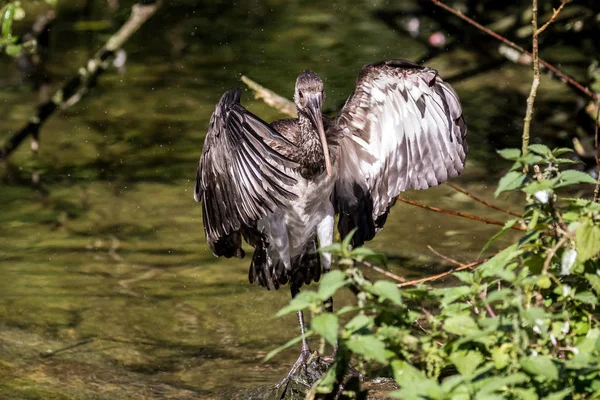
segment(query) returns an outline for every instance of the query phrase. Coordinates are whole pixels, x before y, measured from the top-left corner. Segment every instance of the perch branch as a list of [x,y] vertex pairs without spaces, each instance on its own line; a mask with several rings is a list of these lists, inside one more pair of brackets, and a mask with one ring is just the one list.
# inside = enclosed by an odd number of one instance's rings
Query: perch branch
[[293,118],[297,118],[297,112],[295,104],[291,101],[264,87],[245,76],[242,76],[241,79],[247,86],[255,92],[255,99],[261,99],[268,105],[274,108],[280,112]]
[[[416,201],[407,199],[399,196],[396,199],[405,203],[420,207],[428,210],[443,213],[450,215],[458,216],[469,219],[489,224],[497,225],[501,226],[505,226],[504,222],[489,219],[462,212],[443,209],[441,208],[425,205]],[[511,229],[523,231],[526,229],[516,225],[511,227]]]
[[[465,21],[471,25],[500,41],[510,47],[533,58],[533,54],[510,40],[482,25],[465,15],[461,12],[447,5],[439,0],[431,0],[435,5],[451,13]],[[572,87],[580,91],[595,101],[599,101],[597,94],[596,94],[568,75],[544,60],[538,58],[539,62],[563,81],[567,83]]]
[[487,207],[504,213],[521,218],[521,215],[502,208],[494,205],[480,198],[461,188],[451,183],[447,183],[448,186],[457,191],[484,205]]
[[130,17],[121,27],[93,57],[80,69],[78,74],[65,83],[49,100],[39,105],[36,113],[22,129],[11,136],[0,150],[0,162],[4,161],[20,144],[29,135],[36,137],[42,125],[57,109],[65,104],[75,104],[68,101],[77,96],[82,97],[95,83],[97,79],[109,66],[117,51],[156,11],[162,5],[162,0],[158,0],[151,4],[133,4]]

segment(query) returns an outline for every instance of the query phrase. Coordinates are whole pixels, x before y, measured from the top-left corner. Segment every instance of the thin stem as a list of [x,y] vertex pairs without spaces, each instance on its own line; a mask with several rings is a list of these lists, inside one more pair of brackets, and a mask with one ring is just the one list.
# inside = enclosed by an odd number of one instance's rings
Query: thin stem
[[600,159],[599,136],[600,114],[600,102],[596,102],[596,110],[595,133],[595,141],[594,139],[595,147],[595,157],[597,168],[598,178],[597,176],[597,181],[594,192],[594,202],[598,202],[600,199]]
[[463,265],[457,268],[452,269],[448,271],[436,275],[423,278],[402,283],[398,284],[397,287],[413,286],[421,283],[433,281],[446,277],[452,274],[466,269],[470,269],[475,267],[487,261],[487,259],[479,261],[472,263]]
[[439,252],[432,247],[433,246],[428,245],[427,248],[439,257],[451,263],[459,266],[464,267],[466,264],[460,262],[455,259],[452,258],[444,255]]
[[395,274],[382,268],[365,261],[360,261],[361,264],[370,268],[377,272],[378,272],[390,278],[399,282],[406,282],[406,279]]
[[517,217],[522,217],[518,214],[494,205],[484,200],[457,186],[451,183],[447,183],[448,186],[457,191],[484,205],[495,210]]
[[[538,42],[538,29],[537,22],[538,0],[532,0],[532,25],[533,29],[532,42],[533,64],[533,80],[529,96],[527,99],[527,106],[522,135],[522,154],[527,154],[528,150],[530,135],[530,129],[533,113],[535,99],[540,81],[539,61]],[[529,169],[525,165],[524,170],[524,174]]]
[[544,262],[542,270],[542,274],[545,275],[547,274],[550,264],[557,251],[564,245],[569,238],[569,237],[565,235],[552,247],[547,256]]
[[563,0],[560,5],[558,9],[554,9],[553,11],[553,15],[551,17],[549,21],[548,21],[541,27],[537,30],[537,34],[538,36],[548,28],[555,20],[567,3],[567,0]]
[[[504,222],[489,219],[480,217],[470,214],[462,212],[443,209],[431,206],[425,205],[416,201],[411,200],[401,197],[397,197],[396,199],[405,203],[413,205],[432,211],[443,213],[450,215],[458,216],[469,219],[485,223],[490,224],[501,226],[505,226]],[[525,231],[525,229],[519,226],[511,226],[511,229]]]
[[[458,17],[485,33],[493,37],[507,45],[533,58],[533,54],[522,47],[499,34],[485,27],[474,20],[468,17],[461,12],[445,4],[439,0],[431,0],[434,4]],[[568,75],[544,60],[538,58],[540,64],[541,64],[556,75],[563,81],[568,83],[570,85],[595,101],[600,100],[596,94]]]

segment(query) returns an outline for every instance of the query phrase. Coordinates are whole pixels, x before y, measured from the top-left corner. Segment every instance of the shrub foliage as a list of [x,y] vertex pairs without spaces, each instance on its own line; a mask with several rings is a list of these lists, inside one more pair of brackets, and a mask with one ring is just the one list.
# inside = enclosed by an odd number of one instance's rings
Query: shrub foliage
[[[365,278],[360,268],[364,260],[383,262],[383,256],[365,248],[350,249],[349,239],[320,250],[333,254],[340,268],[325,275],[316,291],[303,291],[279,315],[302,310],[308,311],[313,315],[307,334],[319,336],[322,342],[339,346],[332,366],[316,385],[310,395],[335,392],[347,373],[350,361],[362,372],[374,371],[392,374],[399,387],[391,396],[406,399],[567,399],[600,398],[600,328],[596,308],[600,291],[600,204],[581,198],[559,197],[556,192],[567,186],[596,183],[589,175],[562,167],[573,162],[563,156],[571,150],[561,148],[552,150],[542,145],[531,145],[526,156],[517,149],[499,150],[501,156],[514,162],[513,168],[500,180],[496,196],[508,191],[521,191],[525,198],[524,216],[509,221],[492,241],[516,223],[527,229],[518,241],[470,271],[456,272],[454,286],[433,289],[422,286],[400,290],[392,281],[382,280],[373,282]],[[325,302],[336,292],[348,288],[356,294],[356,306],[343,308],[333,313],[326,312]],[[347,390],[346,395],[360,398],[360,393]],[[298,337],[273,353],[298,342]]]

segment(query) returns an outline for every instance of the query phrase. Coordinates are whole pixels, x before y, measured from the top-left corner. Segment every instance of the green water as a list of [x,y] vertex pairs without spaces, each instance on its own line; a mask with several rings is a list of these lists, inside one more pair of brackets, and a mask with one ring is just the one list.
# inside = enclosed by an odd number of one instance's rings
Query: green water
[[[216,2],[200,7],[187,2],[175,2],[162,9],[127,45],[128,61],[125,73],[107,72],[89,98],[50,119],[42,129],[40,154],[33,158],[27,141],[0,169],[0,399],[149,399],[228,398],[236,391],[278,381],[296,358],[297,348],[262,363],[265,354],[298,334],[294,315],[276,320],[271,316],[289,300],[289,291],[270,292],[247,284],[248,260],[221,260],[213,258],[204,242],[200,207],[192,199],[193,181],[205,131],[215,103],[226,89],[240,85],[241,73],[290,98],[297,73],[312,68],[325,80],[326,108],[334,112],[350,93],[361,65],[390,57],[418,61],[428,52],[424,44],[393,32],[374,16],[375,10],[399,8],[380,1],[343,1],[332,3],[270,0],[234,5]],[[490,201],[499,171],[505,166],[493,151],[494,147],[518,143],[524,99],[529,89],[529,74],[524,67],[510,65],[453,83],[463,102],[471,150],[465,174],[453,182]],[[439,260],[427,249],[428,245],[459,260],[476,260],[484,243],[500,228],[434,213],[400,203],[393,210],[384,230],[370,246],[389,255],[391,270],[410,279],[440,271]],[[76,71],[128,15],[125,3],[107,30],[73,32],[74,23],[81,20],[80,4],[72,0],[61,5],[48,67],[56,86]],[[1,140],[22,126],[31,114],[37,97],[19,84],[19,75],[9,58],[0,63]],[[405,196],[433,205],[506,221],[505,214],[492,212],[446,186],[409,194]],[[481,61],[477,53],[456,49],[427,62],[444,76],[454,76],[477,66]],[[544,78],[538,99],[539,108],[569,109],[572,94],[560,85]],[[282,117],[245,91],[242,103],[267,121]],[[44,190],[33,189],[29,183],[33,172],[39,172]],[[92,19],[111,18],[98,1]],[[496,204],[519,211],[511,197],[497,200]],[[424,29],[434,29],[433,22],[424,20]],[[349,296],[335,301],[352,301]]]

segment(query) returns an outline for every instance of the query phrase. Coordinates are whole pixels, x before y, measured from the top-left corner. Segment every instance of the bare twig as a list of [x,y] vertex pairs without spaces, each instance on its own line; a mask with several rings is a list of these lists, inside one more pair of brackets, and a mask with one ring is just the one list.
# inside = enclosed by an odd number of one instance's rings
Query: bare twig
[[433,281],[446,277],[452,274],[466,269],[470,269],[475,267],[488,260],[487,259],[472,263],[463,265],[457,268],[452,269],[443,273],[423,278],[402,283],[398,284],[397,287],[413,286],[421,283]]
[[[538,31],[537,22],[538,0],[532,0],[532,25],[533,29],[532,42],[533,64],[533,81],[531,87],[530,93],[527,99],[527,105],[522,136],[522,154],[527,154],[528,150],[530,135],[530,129],[533,112],[533,108],[540,80],[538,41]],[[528,165],[524,165],[524,173],[526,173],[528,169]]]
[[594,142],[595,146],[595,157],[597,168],[598,178],[597,176],[597,181],[594,192],[594,202],[598,202],[600,198],[600,157],[599,136],[600,114],[600,102],[596,102],[596,110],[595,133],[595,138]]
[[397,287],[413,286],[425,282],[434,281],[448,276],[454,273],[459,271],[473,268],[487,261],[489,258],[475,262],[467,264],[462,263],[456,260],[442,254],[437,251],[430,246],[428,246],[429,250],[443,259],[455,265],[458,265],[458,267],[450,270],[443,273],[402,283],[397,285]]
[[542,274],[545,275],[547,274],[550,264],[557,251],[562,247],[569,238],[569,236],[565,235],[551,248],[544,262],[542,270]]
[[[499,34],[480,24],[474,20],[468,17],[461,12],[447,5],[439,0],[430,0],[436,5],[462,19],[471,25],[511,47],[533,58],[533,54],[522,47]],[[542,59],[538,59],[540,64],[541,64],[562,80],[583,93],[595,101],[599,101],[597,94],[585,87],[574,79],[551,64]]]
[[439,252],[436,250],[430,245],[428,245],[427,248],[439,257],[453,264],[457,265],[461,267],[464,267],[466,264],[460,262],[455,259],[452,258],[444,255]]
[[[416,201],[407,199],[402,197],[397,197],[397,200],[429,210],[433,211],[461,217],[481,222],[488,224],[492,224],[501,226],[505,226],[504,222],[489,219],[480,217],[470,214],[462,212],[443,209],[436,207],[425,205]],[[511,227],[511,229],[523,231],[526,229],[516,225]]]
[[551,16],[550,20],[546,22],[543,26],[538,29],[537,30],[537,34],[538,36],[543,32],[554,22],[558,15],[562,10],[567,3],[568,0],[563,0],[560,5],[558,9],[554,9],[553,11],[553,15]]
[[461,188],[451,183],[447,183],[447,185],[451,187],[453,189],[463,194],[484,205],[489,208],[514,216],[519,217],[520,219],[521,215],[502,208],[494,205],[472,194],[464,189]]
[[264,87],[245,76],[242,76],[241,79],[249,88],[255,91],[255,99],[262,99],[267,104],[284,114],[293,118],[297,118],[297,112],[295,104],[291,101]]
[[388,277],[399,282],[406,282],[406,279],[382,268],[365,261],[360,261],[360,263],[367,267]]
[[41,358],[48,358],[60,353],[76,348],[82,346],[86,345],[93,342],[97,338],[93,337],[92,337],[87,339],[81,340],[72,344],[53,351],[51,350],[46,351],[39,354]]
[[81,96],[88,91],[95,83],[97,79],[109,66],[116,52],[156,11],[162,5],[162,0],[158,0],[151,4],[134,4],[129,18],[124,24],[107,42],[85,66],[79,70],[78,74],[65,83],[49,100],[39,105],[36,113],[24,127],[8,139],[0,150],[0,162],[4,161],[20,144],[29,135],[36,137],[42,125],[56,110],[75,96]]

